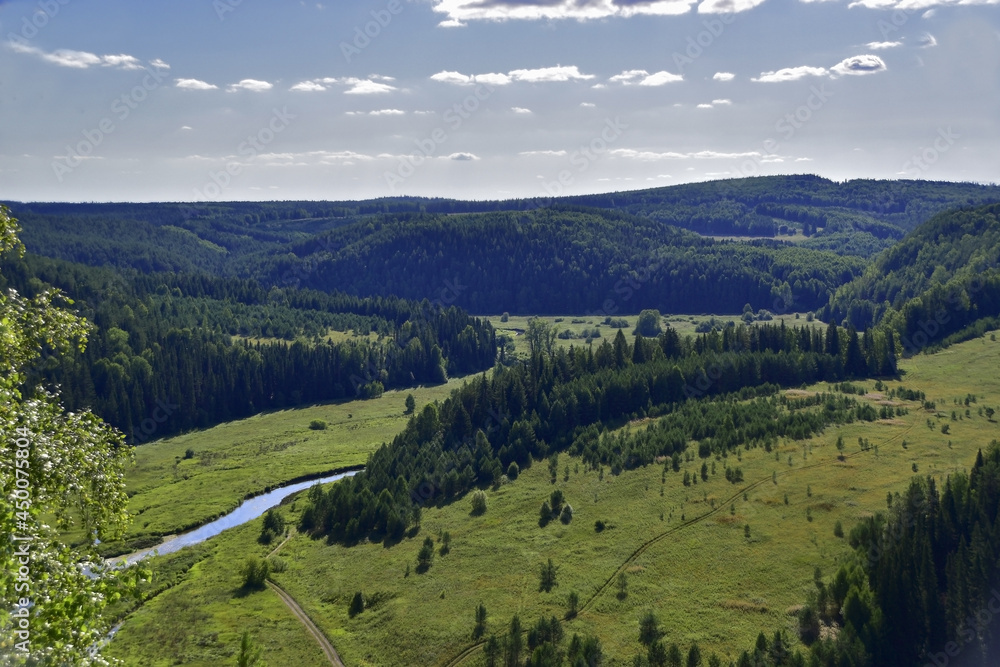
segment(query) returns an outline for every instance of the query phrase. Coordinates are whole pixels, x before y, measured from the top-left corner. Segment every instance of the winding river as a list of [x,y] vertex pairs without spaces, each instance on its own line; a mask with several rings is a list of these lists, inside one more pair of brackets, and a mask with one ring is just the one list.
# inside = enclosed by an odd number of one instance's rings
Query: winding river
[[116,564],[124,561],[131,565],[156,552],[161,555],[174,552],[184,547],[200,543],[218,534],[227,529],[241,525],[260,516],[289,496],[317,484],[325,484],[355,475],[360,470],[351,470],[311,480],[294,483],[248,499],[232,512],[188,532],[169,538],[157,546],[110,560]]

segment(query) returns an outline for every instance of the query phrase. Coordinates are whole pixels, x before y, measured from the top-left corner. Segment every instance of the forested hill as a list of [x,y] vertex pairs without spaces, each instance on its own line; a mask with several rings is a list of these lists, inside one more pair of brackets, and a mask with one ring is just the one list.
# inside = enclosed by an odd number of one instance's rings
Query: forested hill
[[840,322],[845,320],[860,330],[879,323],[894,328],[913,351],[946,342],[948,336],[971,326],[985,326],[1000,316],[1000,203],[986,206],[956,210],[938,215],[919,227],[901,242],[878,257],[862,276],[838,289],[822,313],[823,318]]
[[624,211],[666,224],[674,225],[708,235],[730,235],[781,236],[786,233],[800,232],[809,237],[805,242],[806,247],[835,250],[848,254],[869,255],[886,248],[932,216],[948,209],[1000,201],[1000,186],[965,183],[951,183],[916,180],[879,180],[861,179],[838,182],[811,175],[788,175],[712,181],[644,190],[564,198],[565,203]]
[[453,306],[407,301],[393,297],[363,298],[298,289],[265,288],[252,280],[220,278],[203,274],[139,273],[133,270],[116,271],[28,255],[24,259],[6,257],[0,265],[0,292],[12,288],[29,298],[53,285],[74,299],[73,308],[95,325],[85,351],[61,355],[45,354],[31,373],[28,384],[61,385],[61,397],[70,411],[88,407],[137,442],[252,415],[264,410],[354,397],[374,398],[387,388],[439,383],[449,377],[489,369],[495,362],[498,348],[492,326]]
[[806,249],[772,241],[734,242],[714,241],[647,218],[598,209],[555,207],[482,213],[368,213],[317,202],[308,210],[292,204],[207,205],[189,219],[180,205],[93,205],[27,205],[13,211],[22,217],[24,242],[30,251],[63,260],[149,272],[166,271],[252,278],[268,286],[337,290],[359,296],[396,296],[417,300],[436,298],[452,284],[451,302],[470,312],[580,313],[627,314],[650,308],[676,312],[740,312],[747,302],[755,309],[812,310],[823,306],[834,289],[860,274],[865,260]]
[[309,268],[304,284],[322,290],[337,288],[358,294],[394,294],[413,299],[438,292],[447,278],[464,286],[456,303],[473,312],[634,314],[647,307],[669,312],[738,312],[749,302],[754,308],[811,310],[823,305],[834,288],[861,273],[862,260],[768,242],[728,243],[714,241],[645,219],[608,211],[545,209],[531,211],[456,215],[388,216],[366,226],[341,227],[324,238],[323,243],[309,242],[295,246],[295,256],[283,255],[251,270],[269,281]]
[[[647,307],[670,312],[739,313],[748,302],[755,309],[806,311],[824,307],[836,289],[860,276],[868,258],[898,242],[911,229],[941,211],[1000,201],[1000,187],[957,183],[855,180],[841,183],[802,174],[717,181],[639,191],[556,199],[469,202],[405,197],[358,202],[245,202],[182,204],[13,204],[28,251],[63,260],[143,272],[198,273],[255,280],[265,287],[302,287],[363,297],[391,295],[416,300],[439,298],[443,290],[453,304],[471,312],[634,314]],[[883,297],[855,307],[850,320],[858,327],[878,321]],[[773,239],[733,241],[706,239],[690,230],[706,235],[778,235]],[[845,296],[830,307],[839,322],[847,315]]]

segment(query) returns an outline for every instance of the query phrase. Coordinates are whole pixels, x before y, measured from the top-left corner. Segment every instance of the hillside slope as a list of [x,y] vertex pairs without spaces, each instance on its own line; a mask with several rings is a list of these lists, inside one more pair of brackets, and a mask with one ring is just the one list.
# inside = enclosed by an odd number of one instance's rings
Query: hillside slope
[[506,311],[537,314],[582,313],[612,315],[654,308],[669,312],[736,313],[749,302],[753,307],[784,311],[814,309],[825,303],[829,292],[862,272],[863,260],[769,242],[717,242],[645,218],[592,209],[539,209],[534,211],[455,215],[389,216],[367,226],[348,226],[329,234],[322,243],[303,244],[296,248],[302,255],[276,257],[267,269],[266,281],[291,273],[308,273],[304,284],[319,290],[338,289],[361,295],[397,295],[409,299],[432,298],[445,286],[444,280],[460,282],[464,288],[455,302],[463,308],[478,313]]
[[872,255],[887,247],[937,213],[962,206],[973,206],[1000,200],[1000,186],[926,181],[860,179],[838,182],[811,175],[789,175],[713,181],[646,190],[567,198],[567,203],[604,208],[613,208],[705,234],[772,236],[799,232],[810,238],[804,242],[807,247],[835,250],[844,254]]
[[879,323],[892,327],[907,340],[915,338],[911,347],[919,348],[943,342],[947,336],[987,319],[1000,315],[1000,203],[975,208],[955,210],[938,215],[919,227],[901,242],[878,257],[862,276],[838,289],[822,313],[823,318],[839,322],[846,320],[860,330]]

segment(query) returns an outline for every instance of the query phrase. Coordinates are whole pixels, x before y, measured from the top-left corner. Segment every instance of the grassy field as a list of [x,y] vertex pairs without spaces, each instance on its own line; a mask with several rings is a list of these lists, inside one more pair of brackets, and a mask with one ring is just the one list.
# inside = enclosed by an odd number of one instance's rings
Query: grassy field
[[[240,554],[236,561],[251,554],[263,556],[271,549],[257,544],[254,538],[259,531],[258,522],[228,530],[208,542],[155,560],[158,577],[174,576],[178,567],[189,568],[169,590],[147,602],[138,612],[129,617],[122,629],[127,634],[114,638],[105,653],[116,657],[130,667],[189,664],[198,665],[235,665],[242,632],[248,630],[267,657],[270,665],[310,666],[324,664],[324,657],[318,645],[275,593],[268,590],[249,593],[241,589],[239,566],[233,566],[233,554]],[[132,640],[141,636],[140,644]]]
[[[443,385],[387,392],[378,400],[334,403],[268,413],[136,447],[136,466],[126,475],[130,498],[129,509],[135,518],[127,537],[171,534],[197,525],[232,510],[249,494],[256,494],[298,477],[365,463],[368,454],[393,437],[404,427],[409,417],[404,415],[406,394],[412,393],[419,404],[445,398],[463,380],[455,379]],[[327,430],[310,430],[311,420],[324,420],[328,425]],[[188,449],[193,451],[192,458],[185,458]]]
[[[329,329],[326,334],[321,337],[322,341],[334,343],[341,343],[350,341],[359,342],[363,339],[373,343],[380,340],[380,336],[375,332],[371,332],[363,335],[352,330],[341,331],[333,329]],[[244,341],[252,344],[259,343],[263,344],[280,343],[291,345],[294,341],[279,338],[269,337],[255,337],[237,336],[232,336],[234,341]],[[302,338],[304,342],[311,343],[311,339]]]
[[[619,329],[604,323],[604,316],[565,316],[542,316],[538,318],[550,323],[557,331],[571,331],[574,338],[556,338],[556,345],[564,348],[589,345],[584,336],[585,332],[600,331],[601,337],[592,339],[592,345],[599,345],[604,340],[612,342]],[[666,314],[663,321],[676,331],[680,336],[695,335],[697,325],[714,320],[720,327],[729,322],[741,323],[741,315],[676,315]],[[512,337],[516,353],[522,356],[528,356],[528,345],[523,333],[527,328],[527,321],[535,317],[510,315],[505,323],[500,315],[491,315],[486,317],[498,332]],[[789,326],[801,326],[807,323],[805,314],[790,313],[773,317],[772,323],[783,321]],[[616,316],[611,319],[625,319],[629,325],[622,330],[629,338],[633,335],[638,315]],[[813,326],[825,326],[815,320]]]
[[[792,612],[813,587],[814,567],[829,577],[850,547],[832,531],[839,519],[847,532],[856,520],[886,506],[886,493],[902,491],[915,475],[943,476],[971,465],[977,449],[1000,437],[1000,425],[978,414],[978,407],[1000,407],[1000,343],[985,338],[902,363],[906,388],[923,390],[938,410],[928,412],[918,402],[901,402],[910,412],[893,420],[831,428],[812,440],[783,442],[775,453],[757,449],[739,452],[746,482],[729,484],[720,473],[692,487],[682,486],[680,473],[669,472],[661,484],[662,466],[654,465],[616,475],[586,469],[581,462],[562,455],[558,484],[575,510],[572,523],[538,526],[538,508],[553,488],[544,463],[525,470],[516,482],[487,492],[489,507],[484,516],[471,517],[468,499],[424,511],[421,532],[394,545],[363,544],[348,548],[295,535],[279,551],[288,568],[272,577],[293,596],[331,640],[348,666],[446,665],[472,643],[473,611],[481,601],[488,608],[488,632],[501,632],[515,612],[527,627],[543,614],[563,617],[569,592],[579,592],[582,612],[565,630],[598,634],[612,665],[626,665],[640,651],[638,617],[650,608],[661,618],[667,641],[686,647],[696,640],[705,655],[713,651],[730,660],[752,644],[758,633],[785,629],[794,638]],[[265,649],[269,664],[323,664],[307,655],[316,645],[286,624],[291,617],[271,590],[245,595],[238,592],[238,562],[248,554],[266,552],[256,542],[260,520],[213,539],[205,557],[177,584],[128,617],[108,652],[132,665],[171,664],[211,665],[239,639],[233,628],[249,627]],[[425,536],[438,537],[449,530],[452,549],[423,574],[416,574],[416,554]],[[559,566],[557,587],[550,593],[538,592],[538,569],[549,557]],[[360,589],[372,605],[353,619],[347,615],[350,597]],[[839,461],[834,444],[839,434],[848,445],[846,461]],[[625,571],[629,592],[620,599],[614,582]],[[304,501],[298,500],[282,510],[293,523]],[[857,438],[868,438],[875,449],[861,452]],[[955,404],[971,393],[978,399],[968,407]],[[593,528],[598,518],[611,526],[599,534]],[[461,664],[482,665],[481,652]],[[697,458],[684,468],[696,473],[702,462]],[[883,397],[870,393],[865,399],[877,405]],[[828,390],[822,384],[806,390]]]

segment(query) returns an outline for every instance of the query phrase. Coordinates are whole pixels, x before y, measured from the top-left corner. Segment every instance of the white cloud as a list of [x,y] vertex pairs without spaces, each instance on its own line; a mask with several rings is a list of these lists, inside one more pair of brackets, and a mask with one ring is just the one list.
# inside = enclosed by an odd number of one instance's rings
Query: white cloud
[[933,47],[937,45],[937,41],[935,37],[931,34],[929,32],[925,32],[918,38],[918,42],[921,48],[929,48]]
[[714,108],[712,104],[705,103],[697,104],[697,108],[702,109],[709,109]]
[[471,85],[474,81],[474,77],[453,71],[443,71],[430,76],[431,80],[444,83],[448,83],[456,85]]
[[394,86],[374,81],[370,79],[360,79],[351,77],[343,80],[349,87],[345,94],[359,95],[374,94],[382,94],[391,92],[397,90]]
[[273,84],[265,81],[250,79],[244,79],[235,84],[231,84],[227,90],[230,92],[234,92],[240,90],[245,90],[253,92],[264,92],[273,88]]
[[728,72],[718,72],[713,75],[713,80],[725,82],[731,81],[735,78],[735,74]]
[[519,81],[523,81],[532,83],[551,82],[563,82],[573,80],[587,80],[595,78],[594,75],[581,74],[577,66],[556,66],[536,69],[526,69],[514,70],[509,73],[512,79]]
[[391,77],[372,74],[366,79],[351,77],[344,78],[326,77],[300,82],[291,87],[290,91],[305,92],[318,92],[326,90],[328,85],[343,85],[348,87],[343,94],[353,94],[358,95],[388,93],[398,89],[387,83],[396,80]]
[[79,51],[61,49],[51,53],[40,52],[40,57],[44,60],[59,66],[83,69],[104,63],[103,59],[95,54]]
[[477,161],[481,158],[471,153],[463,152],[458,152],[446,156],[447,159],[455,161]]
[[486,74],[477,75],[473,77],[475,83],[485,84],[489,86],[500,86],[509,84],[512,78],[508,75],[500,73],[488,73]]
[[397,109],[382,109],[380,110],[374,110],[369,112],[369,115],[376,116],[392,116],[405,115],[405,111]]
[[514,81],[534,83],[555,82],[562,82],[574,80],[586,80],[593,79],[594,75],[582,74],[576,66],[557,66],[545,68],[513,70],[507,74],[499,73],[492,73],[469,75],[454,71],[441,71],[429,77],[434,81],[456,85],[467,85],[482,84],[498,86],[509,84]]
[[292,86],[289,90],[299,92],[318,92],[327,90],[327,88],[323,85],[314,81],[303,81]]
[[646,77],[642,81],[638,82],[640,86],[661,86],[669,83],[681,81],[683,80],[683,75],[676,75],[665,71],[661,71],[652,74]]
[[1000,0],[853,0],[847,7],[861,6],[871,9],[896,9],[910,13],[925,9],[930,8],[922,14],[922,18],[928,19],[934,16],[936,12],[934,8],[942,6],[996,5],[1000,4]]
[[648,77],[649,75],[648,71],[640,69],[636,69],[632,70],[627,70],[620,73],[609,78],[609,82],[629,84],[635,83],[637,79]]
[[191,126],[185,125],[180,128],[182,130],[192,130],[193,128]]
[[880,57],[869,54],[865,54],[847,58],[828,69],[821,67],[804,66],[785,68],[775,71],[761,73],[759,77],[750,79],[753,81],[767,83],[794,81],[811,76],[827,76],[834,78],[845,75],[860,75],[876,73],[887,69],[885,63]]
[[[256,156],[256,160],[270,161],[269,166],[279,166],[273,161],[284,160],[280,166],[296,166],[319,165],[327,166],[336,165],[344,165],[375,160],[374,156],[347,150],[340,151],[314,150],[305,152],[262,153]],[[192,159],[207,160],[224,158],[209,158],[198,156],[190,156],[186,159]],[[377,157],[396,158],[399,156],[381,155]],[[228,156],[224,159],[232,160],[236,156]]]
[[[32,46],[22,39],[10,39],[9,44],[10,48],[15,52],[38,57],[44,61],[58,66],[79,69],[84,69],[94,66],[108,67],[128,71],[144,69],[144,66],[138,58],[127,54],[114,54],[101,56],[89,52],[66,49],[58,49],[52,52],[47,52],[39,48]],[[155,59],[149,63],[153,67],[161,69],[169,69],[170,65],[160,59]]]
[[597,106],[593,103],[587,102],[581,102],[579,106],[585,108],[593,108]]
[[546,156],[563,157],[567,155],[567,151],[563,150],[536,150],[534,151],[523,151],[517,154],[520,156]]
[[[851,8],[860,6],[872,9],[896,9],[910,13],[929,8],[940,6],[969,5],[1000,5],[1000,0],[854,0],[847,6]],[[924,13],[922,18],[932,18],[934,10],[930,9]]]
[[728,99],[716,99],[712,101],[712,104],[717,106],[720,105],[732,105],[732,101]]
[[651,74],[647,71],[642,69],[633,69],[624,71],[609,78],[609,83],[620,83],[624,85],[659,86],[669,83],[683,80],[683,76],[662,71]]
[[902,46],[903,43],[900,41],[885,41],[881,42],[871,42],[866,45],[868,49],[877,50],[883,50],[897,47]]
[[511,111],[517,114],[532,114],[532,111],[529,109],[521,107],[516,107],[516,106],[511,108]]
[[655,161],[669,159],[735,159],[749,157],[759,157],[760,153],[755,151],[751,152],[744,152],[730,153],[707,150],[703,151],[681,153],[677,152],[666,152],[660,153],[649,151],[640,151],[632,149],[615,149],[608,152],[612,155],[618,157],[643,161]]
[[778,82],[795,81],[808,76],[823,76],[828,74],[828,69],[820,67],[798,66],[799,67],[784,68],[776,71],[764,72],[757,78],[750,79],[751,81],[769,83]]
[[839,75],[861,75],[870,74],[887,70],[886,66],[883,60],[879,57],[874,55],[867,54],[847,58],[831,68],[831,71]]
[[125,70],[136,70],[143,69],[143,66],[138,59],[133,56],[124,54],[116,55],[104,55],[102,65],[105,66],[114,67]]
[[466,75],[453,71],[443,71],[429,77],[435,81],[457,85],[472,85],[476,84],[497,85],[508,85],[511,81],[510,75],[499,73],[491,73],[475,75]]
[[[643,15],[652,16],[675,16],[688,13],[697,0],[641,0],[637,2],[623,2],[619,0],[593,0],[585,3],[572,0],[434,0],[434,11],[447,15],[447,19],[438,24],[443,27],[457,27],[465,25],[467,21],[486,20],[490,21],[556,19],[574,19],[582,21],[607,18],[615,16],[626,17]],[[761,0],[732,0],[742,9],[751,3],[757,4]]]
[[208,90],[217,89],[218,86],[197,79],[185,78],[176,79],[176,87],[191,90]]
[[698,7],[698,13],[704,14],[707,13],[736,13],[750,10],[764,2],[764,0],[703,0]]

